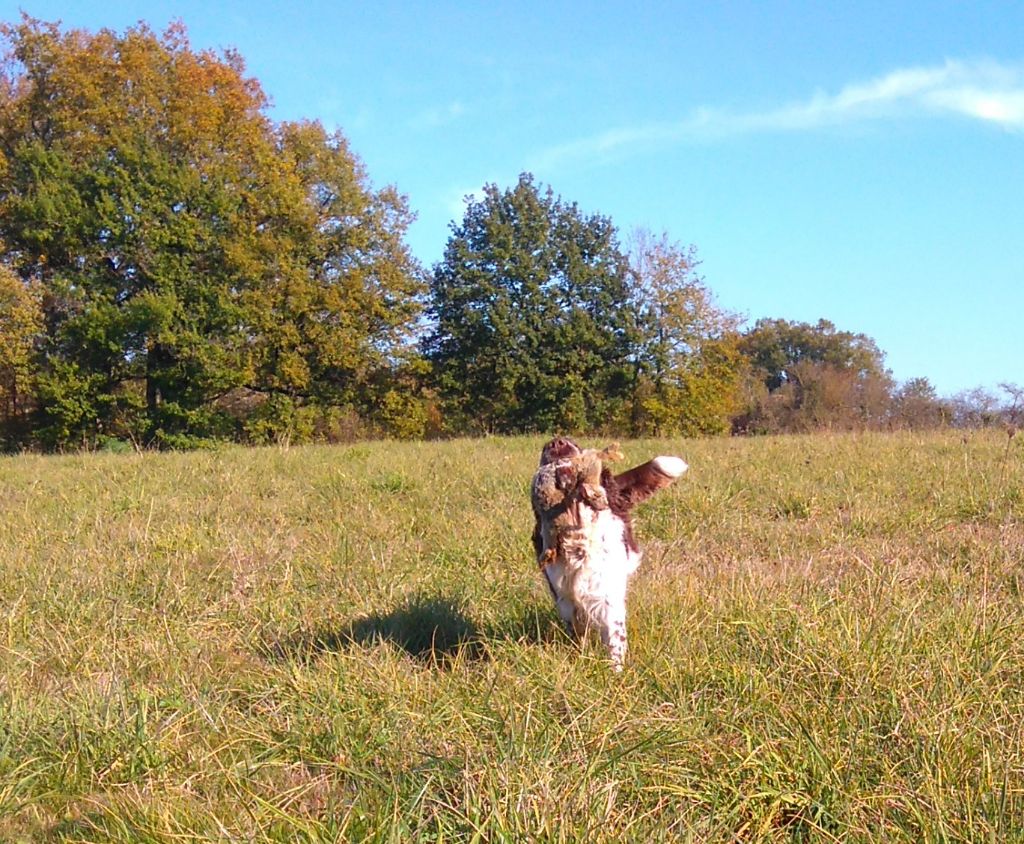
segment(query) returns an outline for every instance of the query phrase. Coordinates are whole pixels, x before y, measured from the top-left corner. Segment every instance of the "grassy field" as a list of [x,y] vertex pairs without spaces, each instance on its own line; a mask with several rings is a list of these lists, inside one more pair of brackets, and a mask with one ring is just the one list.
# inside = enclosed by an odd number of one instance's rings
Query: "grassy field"
[[1024,438],[994,433],[624,442],[630,460],[677,452],[692,466],[679,484],[640,509],[637,526],[647,554],[630,593],[630,661],[621,677],[609,671],[598,646],[578,648],[561,633],[531,556],[528,490],[539,438],[134,455],[0,458],[0,839],[4,841],[846,841],[1024,841]]

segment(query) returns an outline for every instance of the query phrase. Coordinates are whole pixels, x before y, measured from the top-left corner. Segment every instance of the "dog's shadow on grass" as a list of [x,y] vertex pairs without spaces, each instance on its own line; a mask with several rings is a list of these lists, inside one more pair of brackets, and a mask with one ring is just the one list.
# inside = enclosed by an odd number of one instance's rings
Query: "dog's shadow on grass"
[[326,654],[388,642],[423,664],[445,667],[457,660],[485,661],[490,658],[489,642],[500,640],[536,644],[552,641],[564,636],[551,611],[534,606],[525,607],[519,615],[504,619],[492,625],[480,625],[469,616],[463,602],[441,595],[408,597],[395,609],[360,616],[334,629],[300,633],[269,644],[269,650],[277,659],[312,662]]

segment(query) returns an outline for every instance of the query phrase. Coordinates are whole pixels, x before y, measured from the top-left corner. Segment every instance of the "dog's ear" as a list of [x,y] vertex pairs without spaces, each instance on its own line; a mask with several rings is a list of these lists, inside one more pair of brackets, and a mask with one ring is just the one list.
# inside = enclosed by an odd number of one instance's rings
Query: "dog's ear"
[[535,513],[535,522],[533,532],[531,539],[535,551],[535,555],[539,561],[543,552],[543,537],[541,527],[541,517]]
[[682,459],[672,456],[660,456],[614,477],[620,498],[627,507],[631,507],[645,500],[659,490],[668,486],[689,468]]

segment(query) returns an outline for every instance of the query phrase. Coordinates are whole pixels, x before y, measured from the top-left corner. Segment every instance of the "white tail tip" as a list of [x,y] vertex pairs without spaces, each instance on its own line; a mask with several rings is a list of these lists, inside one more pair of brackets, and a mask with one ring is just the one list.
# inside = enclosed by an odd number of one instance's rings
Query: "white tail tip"
[[688,465],[680,458],[673,456],[659,456],[653,460],[654,467],[666,475],[672,478],[677,478],[687,471]]

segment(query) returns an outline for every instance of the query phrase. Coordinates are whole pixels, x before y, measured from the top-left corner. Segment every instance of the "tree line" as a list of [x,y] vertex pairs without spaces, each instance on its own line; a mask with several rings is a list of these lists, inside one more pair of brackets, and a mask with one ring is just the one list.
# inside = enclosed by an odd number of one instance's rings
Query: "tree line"
[[943,401],[925,379],[895,384],[874,341],[824,322],[759,321],[750,327],[717,305],[700,272],[696,252],[663,235],[640,231],[624,237],[608,217],[583,211],[525,173],[510,187],[487,185],[452,228],[441,260],[430,270],[416,262],[404,240],[412,217],[407,200],[393,187],[376,188],[344,137],[314,121],[274,121],[268,116],[266,96],[237,53],[193,50],[181,24],[158,34],[143,24],[121,33],[68,30],[25,17],[0,29],[4,50],[0,79],[0,448],[192,447],[223,440],[250,442],[554,431],[670,435],[989,423],[1016,415],[1021,393],[1007,384],[1012,403],[984,394]]

